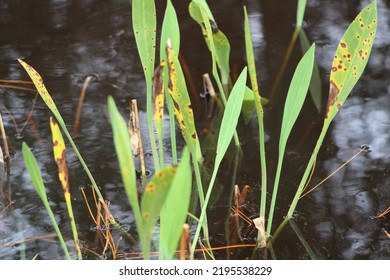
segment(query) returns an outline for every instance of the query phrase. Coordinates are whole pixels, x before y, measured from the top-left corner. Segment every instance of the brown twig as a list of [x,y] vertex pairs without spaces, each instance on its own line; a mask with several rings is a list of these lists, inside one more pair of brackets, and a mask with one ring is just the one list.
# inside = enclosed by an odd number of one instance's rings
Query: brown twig
[[[142,139],[140,130],[139,113],[138,115],[137,99],[132,99],[130,105],[130,118],[128,126],[129,132],[131,139],[139,139],[137,141],[135,140],[138,144],[138,149],[140,157],[141,170],[142,176],[142,180],[143,186],[146,186],[146,174],[145,161],[144,157]],[[133,144],[133,140],[131,141]],[[133,153],[134,155],[134,150]]]
[[8,187],[8,191],[7,198],[10,203],[12,199],[12,196],[10,180],[11,163],[9,149],[7,138],[1,114],[0,112],[0,127],[1,133],[3,140],[5,153],[6,157],[5,156],[6,162],[7,173]]
[[85,97],[87,88],[93,76],[87,76],[84,81],[80,96],[76,112],[74,126],[74,134],[77,135],[79,130],[79,126],[81,113]]

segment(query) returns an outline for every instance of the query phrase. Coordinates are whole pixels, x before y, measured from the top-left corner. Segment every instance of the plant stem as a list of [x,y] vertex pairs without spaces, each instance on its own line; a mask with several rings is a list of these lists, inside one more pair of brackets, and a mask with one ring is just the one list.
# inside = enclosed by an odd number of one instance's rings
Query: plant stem
[[151,81],[146,81],[147,99],[146,97],[147,105],[146,103],[147,109],[147,113],[148,129],[149,133],[150,141],[154,163],[155,171],[159,171],[160,167],[157,150],[155,139],[154,131],[153,118],[152,97],[152,85]]

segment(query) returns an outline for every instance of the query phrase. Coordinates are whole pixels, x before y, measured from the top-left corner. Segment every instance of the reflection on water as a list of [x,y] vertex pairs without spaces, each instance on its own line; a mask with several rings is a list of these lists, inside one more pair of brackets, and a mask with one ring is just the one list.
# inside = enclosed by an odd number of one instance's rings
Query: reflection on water
[[[141,124],[146,124],[144,80],[132,32],[131,21],[131,6],[129,1],[45,1],[38,6],[34,1],[5,1],[0,2],[0,79],[28,79],[15,59],[23,58],[41,73],[70,130],[82,85],[86,76],[93,75],[96,79],[89,85],[81,118],[80,131],[75,139],[106,199],[111,200],[111,211],[119,222],[131,233],[135,232],[134,221],[129,204],[123,190],[105,106],[108,95],[113,95],[124,117],[128,117],[130,100],[137,97]],[[360,155],[305,199],[298,208],[297,223],[310,244],[326,258],[337,259],[372,258],[390,259],[390,243],[383,230],[389,230],[389,219],[373,219],[390,205],[390,87],[387,79],[390,68],[390,8],[388,2],[378,0],[379,22],[376,42],[366,71],[334,121],[316,168],[313,181],[319,181],[331,173],[358,151],[361,145],[369,145],[372,151]],[[70,228],[50,149],[51,142],[48,121],[50,114],[40,100],[36,103],[32,118],[19,138],[10,113],[20,128],[27,119],[27,114],[33,105],[35,93],[0,88],[0,106],[11,151],[12,165],[11,173],[12,207],[0,213],[0,259],[19,259],[22,247],[18,242],[25,238],[41,237],[53,232],[51,224],[26,172],[20,150],[22,141],[26,141],[33,150],[41,169],[51,206],[71,249],[72,257],[77,258],[72,246]],[[246,1],[251,28],[261,92],[267,97],[294,28],[296,1],[280,4],[269,1]],[[316,57],[323,80],[323,92],[327,92],[330,65],[338,42],[348,25],[368,1],[308,1],[304,26],[309,39],[317,43]],[[181,21],[182,56],[190,67],[196,90],[201,89],[203,72],[210,72],[211,62],[198,26],[189,17],[185,1],[173,1]],[[240,1],[209,1],[219,28],[226,33],[232,47],[231,59],[233,76],[240,71],[245,61],[243,31],[243,14]],[[69,147],[67,156],[69,168],[74,209],[83,246],[92,250],[99,250],[94,244],[96,228],[88,213],[80,188],[90,191],[90,184],[75,155]],[[260,186],[257,128],[257,122],[254,118],[248,125],[238,128],[245,159],[237,177],[240,185],[250,184],[257,196]],[[281,114],[283,102],[266,109],[266,121],[270,182],[273,177]],[[291,148],[283,175],[286,185],[294,187],[312,149],[311,144],[302,144],[299,149]],[[58,244],[53,238],[41,238],[26,243],[27,258],[60,259],[64,257]],[[295,249],[298,243],[295,235],[288,235],[277,253],[279,258],[306,258],[305,254]],[[301,56],[298,46],[293,52],[291,63],[279,88],[278,98],[283,99],[296,63]],[[310,116],[296,125],[296,130],[303,133],[307,130],[306,122],[322,123],[309,102],[302,115]],[[141,125],[148,170],[153,173],[147,127]],[[286,187],[281,194],[279,209],[284,213],[286,205],[290,203],[293,190]],[[217,205],[214,209],[216,221],[226,216],[230,210]],[[169,133],[166,129],[164,150],[170,163]],[[140,249],[123,240],[122,250],[133,252]],[[165,1],[157,1],[158,18],[162,19]],[[216,231],[216,245],[224,241],[224,232]],[[221,196],[222,205],[228,205],[229,196]],[[10,202],[3,198],[0,204],[1,210]],[[220,178],[225,189],[232,183]],[[298,137],[290,140],[294,145],[300,141]],[[304,143],[313,143],[316,139],[311,139]],[[6,183],[3,178],[3,186],[6,191]]]

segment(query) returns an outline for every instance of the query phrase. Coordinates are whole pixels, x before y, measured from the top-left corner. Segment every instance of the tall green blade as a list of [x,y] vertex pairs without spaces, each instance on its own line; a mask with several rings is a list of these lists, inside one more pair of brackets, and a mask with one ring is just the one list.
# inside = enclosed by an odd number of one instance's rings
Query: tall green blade
[[146,81],[146,91],[148,127],[154,162],[155,169],[159,171],[160,167],[153,128],[152,87],[152,79],[154,71],[156,40],[156,13],[154,0],[132,0],[132,22],[137,46]]
[[47,198],[45,189],[41,174],[36,160],[33,154],[26,143],[23,141],[22,148],[22,153],[25,164],[28,171],[31,177],[35,189],[42,201],[50,218],[56,233],[60,241],[61,246],[65,254],[66,258],[70,260],[71,258],[62,235],[50,206]]
[[185,223],[190,202],[192,181],[192,174],[189,150],[185,148],[182,155],[181,162],[178,168],[160,216],[160,246],[159,250],[160,254],[160,259],[172,259],[178,245],[181,235],[184,222]]
[[313,70],[315,50],[315,45],[313,44],[300,61],[294,73],[288,92],[285,104],[279,143],[279,151],[278,162],[273,191],[267,227],[267,239],[271,233],[274,212],[278,190],[280,177],[284,156],[286,146],[288,138],[301,110],[307,94]]
[[192,253],[195,249],[196,245],[196,241],[199,237],[201,226],[205,218],[208,204],[217,174],[222,160],[227,150],[235,132],[242,106],[243,99],[247,77],[247,68],[245,67],[241,73],[234,86],[229,96],[228,102],[227,102],[222,120],[219,134],[218,138],[215,162],[213,173],[211,178],[205,199],[204,205],[202,206],[201,213],[198,226],[194,237],[194,241],[192,247]]

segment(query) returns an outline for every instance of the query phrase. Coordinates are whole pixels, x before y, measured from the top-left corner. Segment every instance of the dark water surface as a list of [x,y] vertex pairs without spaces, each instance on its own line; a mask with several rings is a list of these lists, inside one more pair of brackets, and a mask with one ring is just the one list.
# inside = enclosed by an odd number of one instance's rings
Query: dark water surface
[[[16,59],[22,58],[40,72],[68,127],[72,132],[75,113],[84,78],[94,74],[94,81],[89,85],[82,114],[79,134],[75,137],[76,143],[107,200],[111,202],[111,210],[117,220],[130,232],[135,233],[135,224],[126,196],[123,190],[106,110],[107,95],[113,95],[123,115],[127,118],[129,101],[134,98],[138,100],[148,172],[153,173],[150,145],[147,140],[145,85],[131,26],[131,1],[110,1],[96,0],[74,1],[29,1],[1,0],[0,7],[0,79],[29,80]],[[390,240],[384,232],[390,232],[389,218],[373,219],[376,215],[390,206],[390,6],[387,0],[378,1],[379,21],[376,40],[365,72],[337,116],[322,148],[313,178],[313,185],[330,174],[359,150],[360,145],[369,145],[372,151],[359,156],[309,196],[301,200],[294,219],[303,237],[318,257],[329,259],[390,259]],[[9,202],[4,197],[0,202],[0,259],[19,259],[25,250],[27,260],[38,254],[38,259],[62,259],[63,254],[55,238],[39,238],[20,245],[20,240],[40,237],[54,232],[46,212],[30,180],[21,155],[21,145],[24,140],[33,150],[41,169],[50,203],[70,248],[73,248],[65,203],[56,173],[57,168],[51,154],[50,113],[39,97],[36,103],[31,122],[19,133],[34,103],[35,93],[0,87],[0,110],[8,137],[11,154],[11,169],[10,180],[12,205],[5,210]],[[209,2],[219,27],[227,36],[232,46],[231,61],[233,75],[240,72],[245,63],[242,4],[247,5],[252,32],[261,91],[264,96],[268,96],[294,29],[296,1],[251,1],[225,0]],[[305,16],[304,28],[310,40],[316,43],[316,58],[323,83],[324,103],[327,97],[329,72],[338,41],[352,20],[369,1],[309,1]],[[309,98],[289,141],[278,201],[276,222],[280,222],[287,210],[320,130],[323,114],[318,114]],[[182,59],[189,65],[196,93],[202,90],[201,74],[210,71],[211,62],[199,28],[188,15],[187,6],[189,1],[173,1],[180,19]],[[253,190],[253,205],[248,206],[248,214],[256,215],[260,186],[257,121],[254,116],[246,126],[241,122],[238,132],[242,143],[243,161],[239,164],[236,183],[241,187],[248,184]],[[75,217],[83,247],[101,253],[101,248],[94,247],[96,228],[88,213],[80,188],[85,188],[90,198],[90,183],[71,148],[67,154]],[[266,108],[267,159],[269,163],[269,187],[273,184],[283,103],[293,71],[302,54],[297,44],[271,107]],[[213,247],[226,244],[225,221],[229,213],[231,167],[227,163],[216,188],[223,194],[212,208],[209,220]],[[306,259],[310,256],[289,225],[275,243],[275,255],[281,259]],[[118,253],[139,251],[139,247],[122,239]],[[160,27],[166,1],[156,1]],[[252,251],[236,252],[228,257],[243,258],[250,255]],[[5,193],[9,193],[6,172],[3,172],[2,188]],[[164,149],[170,162],[169,137],[167,132]],[[96,256],[86,251],[86,258],[103,258],[111,256]],[[224,259],[228,258],[225,251],[216,256]],[[202,110],[197,110],[197,117],[202,120]],[[255,243],[250,234],[245,242]],[[115,232],[114,239],[118,240],[120,234]],[[16,121],[18,130],[12,120]]]

